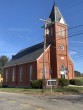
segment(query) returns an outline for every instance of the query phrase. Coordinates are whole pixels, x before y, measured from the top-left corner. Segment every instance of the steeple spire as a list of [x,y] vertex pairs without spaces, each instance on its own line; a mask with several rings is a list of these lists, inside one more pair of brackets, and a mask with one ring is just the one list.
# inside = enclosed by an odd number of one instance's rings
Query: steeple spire
[[56,5],[55,0],[54,1],[54,5]]
[[50,14],[49,18],[50,18],[52,22],[58,22],[63,24],[67,24],[66,23],[60,11],[56,5],[55,2],[54,2],[51,13]]
[[55,4],[55,0],[54,0],[54,4]]

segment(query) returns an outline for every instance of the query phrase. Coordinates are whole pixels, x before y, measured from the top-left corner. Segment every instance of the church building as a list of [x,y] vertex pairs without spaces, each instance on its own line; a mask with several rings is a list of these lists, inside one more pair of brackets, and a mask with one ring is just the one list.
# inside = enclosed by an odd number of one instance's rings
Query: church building
[[[53,79],[61,78],[72,79],[74,78],[74,66],[73,61],[69,55],[68,50],[68,33],[67,24],[64,19],[60,11],[56,5],[55,3],[52,8],[51,12],[49,16],[49,18],[51,21],[52,22],[47,24],[47,28],[49,31],[49,35],[47,35],[46,40],[45,58],[45,78],[46,80]],[[38,79],[42,79],[43,77],[43,61],[44,43],[40,43],[35,45],[34,45],[30,47],[24,49],[18,52],[16,55],[12,56],[12,58],[4,67],[3,80],[3,84],[8,86],[11,87],[29,87],[30,85],[30,81]]]

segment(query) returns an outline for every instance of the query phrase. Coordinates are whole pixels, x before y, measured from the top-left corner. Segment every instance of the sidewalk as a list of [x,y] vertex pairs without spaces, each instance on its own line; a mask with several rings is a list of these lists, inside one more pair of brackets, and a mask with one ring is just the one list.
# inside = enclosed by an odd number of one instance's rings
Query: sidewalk
[[71,87],[83,87],[83,86],[71,85],[68,86]]

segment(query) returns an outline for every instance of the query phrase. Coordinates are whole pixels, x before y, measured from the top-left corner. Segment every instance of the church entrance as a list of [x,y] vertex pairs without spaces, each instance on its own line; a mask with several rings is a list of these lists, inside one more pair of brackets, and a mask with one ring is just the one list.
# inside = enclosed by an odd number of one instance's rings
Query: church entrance
[[67,72],[68,74],[68,69],[63,65],[62,64],[60,72],[61,76],[61,78],[64,78],[65,80],[66,76]]
[[64,79],[66,78],[65,75],[65,74],[61,74],[61,78],[65,78]]

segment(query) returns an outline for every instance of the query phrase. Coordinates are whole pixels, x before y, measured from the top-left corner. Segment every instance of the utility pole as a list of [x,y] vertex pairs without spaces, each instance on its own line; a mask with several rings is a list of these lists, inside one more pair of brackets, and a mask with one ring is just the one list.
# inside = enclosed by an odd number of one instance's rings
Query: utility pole
[[45,87],[46,89],[46,80],[45,76],[46,72],[45,65],[45,55],[46,43],[46,38],[47,34],[49,34],[48,30],[47,29],[47,23],[51,23],[51,21],[42,19],[39,19],[44,22],[44,45],[43,58],[43,79],[42,92],[43,94]]

